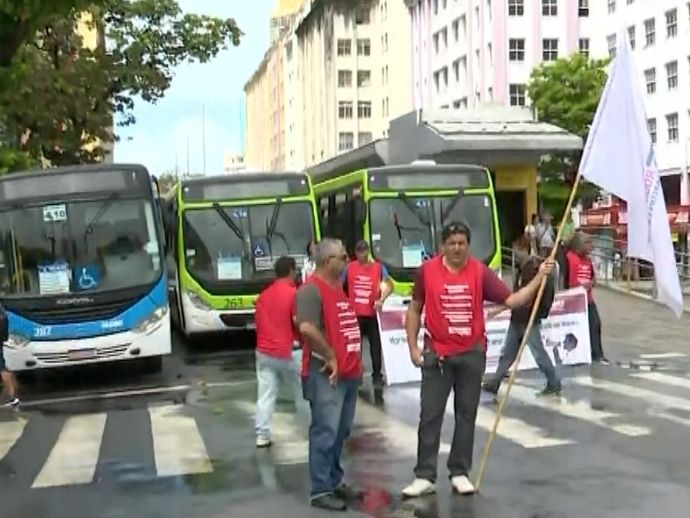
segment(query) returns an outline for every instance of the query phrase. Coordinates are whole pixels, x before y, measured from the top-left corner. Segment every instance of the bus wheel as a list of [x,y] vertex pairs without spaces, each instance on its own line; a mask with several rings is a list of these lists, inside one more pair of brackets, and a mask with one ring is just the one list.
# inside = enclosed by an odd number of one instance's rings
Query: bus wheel
[[144,359],[144,367],[147,373],[160,373],[162,370],[163,356],[151,356],[153,357],[148,357]]

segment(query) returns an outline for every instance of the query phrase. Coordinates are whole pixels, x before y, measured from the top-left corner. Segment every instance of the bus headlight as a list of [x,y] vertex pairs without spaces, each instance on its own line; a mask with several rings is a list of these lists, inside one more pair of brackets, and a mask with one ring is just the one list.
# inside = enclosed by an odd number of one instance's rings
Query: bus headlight
[[12,333],[10,333],[7,341],[4,345],[10,348],[20,348],[24,347],[29,344],[30,340],[29,338],[23,335]]
[[201,296],[193,292],[186,292],[190,302],[195,308],[206,311],[212,309],[210,305],[205,302]]
[[168,312],[168,306],[162,306],[153,311],[154,312],[139,323],[133,330],[133,332],[143,334],[148,334],[154,331],[159,326],[160,322]]

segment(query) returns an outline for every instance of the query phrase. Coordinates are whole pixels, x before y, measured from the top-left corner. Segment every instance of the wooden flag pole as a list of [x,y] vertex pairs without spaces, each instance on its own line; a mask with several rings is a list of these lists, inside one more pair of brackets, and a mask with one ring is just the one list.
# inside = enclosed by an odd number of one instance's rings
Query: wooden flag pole
[[[527,339],[534,324],[548,278],[546,276],[542,281],[535,297],[533,305],[524,335],[523,336],[516,358],[513,363],[505,396],[500,401],[493,427],[488,438],[487,444],[484,449],[475,486],[476,492],[479,492],[484,476],[489,456],[501,418],[503,414],[509,398],[510,392],[514,383],[523,352],[527,343]],[[565,222],[569,216],[579,184],[581,177],[579,170],[574,181],[566,207],[557,234],[554,246],[551,251],[549,259],[554,261],[561,241]]]

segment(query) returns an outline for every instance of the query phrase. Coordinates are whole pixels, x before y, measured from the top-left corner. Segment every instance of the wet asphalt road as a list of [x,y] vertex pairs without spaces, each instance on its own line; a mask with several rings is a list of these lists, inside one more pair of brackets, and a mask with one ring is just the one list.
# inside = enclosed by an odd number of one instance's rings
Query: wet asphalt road
[[[307,449],[303,428],[289,399],[280,402],[274,423],[274,448],[259,451],[254,447],[253,424],[255,389],[250,335],[216,337],[188,345],[176,337],[173,356],[166,359],[162,374],[148,374],[130,365],[113,365],[29,377],[22,380],[25,403],[19,412],[0,409],[0,516],[41,518],[64,517],[212,517],[327,516],[308,509]],[[452,432],[452,411],[449,405],[439,462],[439,495],[403,502],[398,492],[412,477],[416,444],[418,386],[389,387],[377,393],[366,383],[360,393],[356,427],[346,453],[347,473],[352,484],[365,490],[365,497],[349,515],[399,517],[535,518],[597,516],[616,517],[685,516],[690,505],[690,451],[685,442],[690,424],[690,354],[687,337],[690,315],[677,322],[664,307],[599,289],[597,296],[603,318],[606,354],[615,362],[611,366],[579,367],[565,371],[564,396],[561,402],[540,403],[532,396],[542,382],[529,374],[521,374],[496,440],[481,495],[462,497],[451,495],[444,465]],[[481,405],[476,436],[474,478],[496,406],[488,397]]]

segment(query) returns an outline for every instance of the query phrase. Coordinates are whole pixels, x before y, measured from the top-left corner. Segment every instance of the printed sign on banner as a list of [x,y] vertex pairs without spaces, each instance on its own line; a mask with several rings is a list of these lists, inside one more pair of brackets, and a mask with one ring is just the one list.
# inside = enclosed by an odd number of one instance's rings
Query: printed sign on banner
[[[591,358],[586,291],[582,287],[556,293],[548,318],[542,321],[542,339],[548,353],[555,365],[568,365],[591,364]],[[379,325],[387,385],[421,381],[421,370],[413,365],[410,360],[405,331],[406,305],[400,300],[394,300],[385,305],[379,313]],[[487,345],[486,373],[495,373],[508,328],[511,311],[507,310],[486,323]],[[521,370],[537,368],[528,347],[523,354],[519,368]],[[419,334],[418,345],[422,348],[424,329]],[[492,306],[486,304],[485,313]]]

